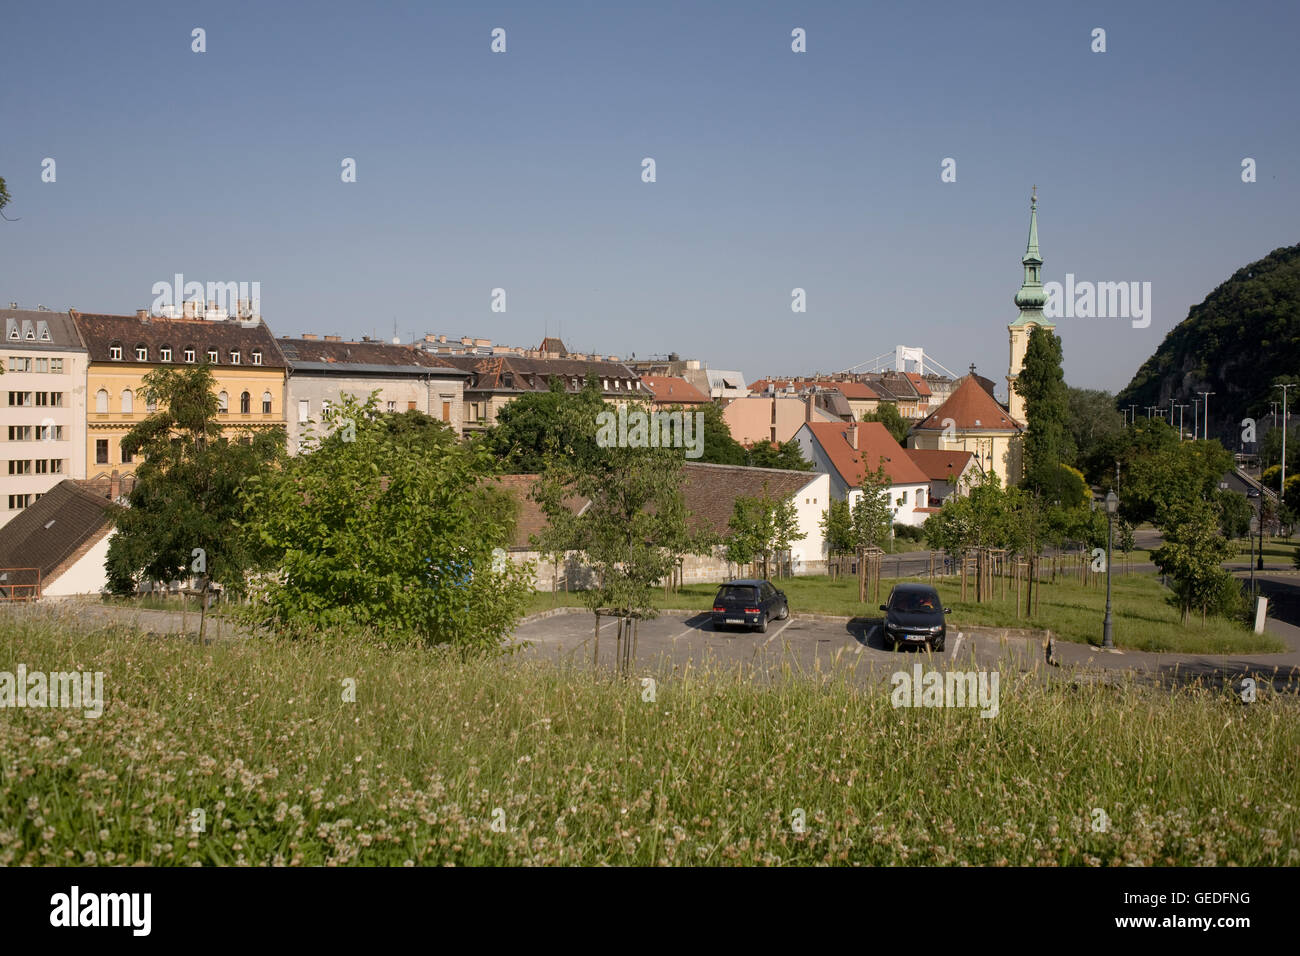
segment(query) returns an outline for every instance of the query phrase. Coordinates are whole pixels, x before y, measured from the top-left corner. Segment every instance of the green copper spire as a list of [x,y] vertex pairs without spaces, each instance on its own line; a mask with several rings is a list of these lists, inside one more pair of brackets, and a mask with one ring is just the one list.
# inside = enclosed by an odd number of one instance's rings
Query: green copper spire
[[1014,302],[1020,310],[1020,315],[1013,325],[1023,325],[1031,322],[1041,325],[1052,326],[1051,322],[1044,317],[1042,310],[1046,302],[1046,293],[1043,287],[1041,276],[1042,259],[1039,250],[1036,207],[1037,202],[1035,185],[1031,194],[1031,211],[1029,233],[1026,251],[1022,261],[1024,276],[1021,288],[1014,297]]

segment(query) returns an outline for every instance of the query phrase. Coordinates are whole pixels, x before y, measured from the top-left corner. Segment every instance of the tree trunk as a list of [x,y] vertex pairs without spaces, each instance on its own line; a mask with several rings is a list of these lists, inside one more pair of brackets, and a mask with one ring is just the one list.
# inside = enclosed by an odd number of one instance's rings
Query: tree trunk
[[859,603],[865,603],[866,599],[866,575],[865,554],[859,551],[857,560],[858,568],[859,590]]

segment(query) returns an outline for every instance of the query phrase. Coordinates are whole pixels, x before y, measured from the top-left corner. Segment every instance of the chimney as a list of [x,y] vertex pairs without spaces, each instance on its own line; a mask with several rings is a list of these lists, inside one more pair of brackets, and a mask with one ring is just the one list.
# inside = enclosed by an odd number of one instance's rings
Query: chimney
[[811,423],[813,417],[812,413],[814,400],[812,394],[810,393],[806,396],[805,405],[805,421]]
[[319,337],[315,334],[309,333],[302,333],[302,339],[310,341],[316,341]]
[[121,482],[119,470],[115,469],[111,472],[110,481],[110,492],[109,496],[110,500],[115,502],[120,497],[121,489]]
[[9,302],[9,310],[18,310],[18,302]]
[[858,426],[856,422],[848,424],[847,435],[848,441],[851,447],[855,451],[859,449],[858,432]]
[[137,318],[144,320],[150,318],[150,311],[147,309],[140,309],[136,311]]
[[324,341],[329,342],[341,342],[343,338],[339,335],[325,335],[323,338]]

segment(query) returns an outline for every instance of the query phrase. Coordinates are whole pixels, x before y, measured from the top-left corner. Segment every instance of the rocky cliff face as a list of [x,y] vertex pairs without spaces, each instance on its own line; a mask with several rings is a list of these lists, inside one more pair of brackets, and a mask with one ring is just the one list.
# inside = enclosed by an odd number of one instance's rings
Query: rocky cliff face
[[[1174,328],[1116,399],[1120,408],[1136,404],[1140,416],[1150,404],[1168,408],[1170,403],[1191,405],[1198,392],[1210,390],[1210,436],[1221,438],[1230,449],[1238,446],[1242,418],[1262,418],[1270,412],[1270,401],[1280,400],[1281,391],[1272,388],[1275,377],[1300,375],[1300,245],[1275,250],[1266,257],[1242,268],[1191,310],[1187,318]],[[1190,431],[1193,408],[1183,411],[1185,427]]]

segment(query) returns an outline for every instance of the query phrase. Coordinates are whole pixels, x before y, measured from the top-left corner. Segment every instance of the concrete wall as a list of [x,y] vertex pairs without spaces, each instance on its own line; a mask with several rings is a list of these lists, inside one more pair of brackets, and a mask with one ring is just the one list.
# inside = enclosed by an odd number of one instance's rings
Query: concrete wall
[[113,532],[111,531],[97,541],[93,541],[77,556],[72,560],[71,564],[48,585],[42,588],[42,597],[61,597],[81,595],[99,595],[107,586],[105,564]]

